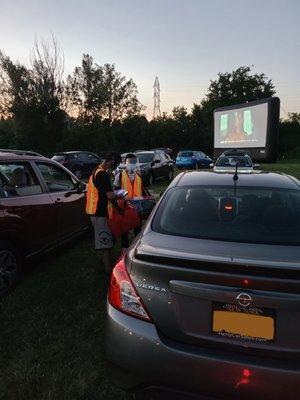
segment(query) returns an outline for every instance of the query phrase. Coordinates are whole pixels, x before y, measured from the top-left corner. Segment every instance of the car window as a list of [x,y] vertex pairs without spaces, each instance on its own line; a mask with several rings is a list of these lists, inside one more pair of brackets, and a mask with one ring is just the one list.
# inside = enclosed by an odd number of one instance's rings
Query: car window
[[183,151],[178,153],[178,157],[191,157],[193,156],[193,152],[189,151]]
[[135,153],[135,154],[137,157],[139,161],[139,163],[147,163],[152,161],[153,159],[154,153]]
[[75,182],[67,172],[61,168],[55,165],[46,163],[37,163],[37,166],[41,174],[45,181],[49,191],[50,192],[68,191],[75,188]]
[[250,158],[249,157],[239,156],[222,156],[217,160],[216,165],[216,166],[225,167],[235,167],[237,163],[239,167],[252,167],[252,163]]
[[58,162],[61,162],[66,160],[68,158],[64,155],[55,155],[51,158],[54,160]]
[[29,163],[6,162],[0,164],[0,168],[1,186],[3,190],[0,194],[1,197],[6,197],[27,196],[34,195],[42,193],[42,189],[37,178],[32,169]]
[[88,161],[93,162],[100,162],[99,158],[93,154],[89,153],[88,152],[87,157]]
[[235,197],[232,187],[209,187],[193,186],[170,189],[160,204],[152,225],[153,230],[164,234],[188,237],[238,242],[276,244],[287,245],[300,245],[300,190],[286,190],[270,188],[253,187],[247,188],[239,187]]

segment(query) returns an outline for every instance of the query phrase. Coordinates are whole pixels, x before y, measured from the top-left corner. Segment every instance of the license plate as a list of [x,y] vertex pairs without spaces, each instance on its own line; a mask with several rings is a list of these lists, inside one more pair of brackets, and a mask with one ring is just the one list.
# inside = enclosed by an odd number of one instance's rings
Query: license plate
[[264,309],[253,307],[249,309],[230,304],[217,303],[213,303],[212,330],[213,333],[224,337],[242,339],[265,342],[274,340],[275,336],[275,310]]

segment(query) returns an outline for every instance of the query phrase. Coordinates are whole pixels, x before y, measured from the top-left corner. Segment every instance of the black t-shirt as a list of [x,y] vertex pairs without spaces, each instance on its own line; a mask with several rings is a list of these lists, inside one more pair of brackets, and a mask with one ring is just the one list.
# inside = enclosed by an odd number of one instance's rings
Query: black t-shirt
[[111,182],[110,177],[108,173],[104,171],[99,171],[94,177],[93,182],[96,187],[98,191],[98,200],[97,209],[95,215],[95,216],[104,217],[108,218],[107,203],[108,203],[107,198],[107,192],[109,192],[113,191]]

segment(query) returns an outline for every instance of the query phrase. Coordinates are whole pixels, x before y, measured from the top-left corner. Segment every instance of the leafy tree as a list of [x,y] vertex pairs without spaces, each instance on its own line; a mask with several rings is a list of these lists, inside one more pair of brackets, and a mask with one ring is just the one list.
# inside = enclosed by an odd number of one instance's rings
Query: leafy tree
[[270,80],[263,74],[251,74],[251,68],[247,66],[243,66],[230,73],[219,73],[217,79],[211,82],[206,95],[201,104],[204,120],[207,127],[212,131],[213,121],[213,110],[216,108],[226,106],[267,98],[272,96],[276,93],[272,80]]
[[137,96],[137,88],[132,79],[128,80],[120,73],[116,71],[114,64],[106,64],[103,66],[98,66],[90,55],[84,53],[81,66],[75,68],[73,75],[67,78],[66,93],[70,103],[74,106],[74,111],[78,116],[80,120],[86,123],[94,122],[96,119],[107,120],[109,126],[116,121],[138,114],[143,110],[143,106],[139,102]]
[[127,80],[122,74],[116,71],[114,64],[105,64],[103,68],[105,99],[105,108],[104,115],[108,120],[109,124],[117,120],[121,120],[127,117],[138,115],[144,108],[137,99],[137,88],[132,79]]
[[21,147],[35,149],[49,154],[55,150],[57,142],[61,141],[61,136],[65,121],[65,113],[60,107],[62,95],[62,86],[61,79],[63,68],[62,57],[61,59],[57,44],[53,38],[52,46],[45,43],[40,45],[36,43],[31,58],[31,68],[27,68],[19,63],[13,63],[9,58],[0,52],[0,80],[1,94],[0,92],[1,115],[7,118],[11,118],[14,124],[14,132],[16,139],[16,144]]
[[68,103],[69,111],[78,117],[79,121],[86,123],[91,123],[102,115],[104,106],[105,98],[105,94],[103,78],[103,71],[101,67],[94,63],[93,57],[84,53],[80,67],[76,67],[72,76],[68,75],[65,91]]

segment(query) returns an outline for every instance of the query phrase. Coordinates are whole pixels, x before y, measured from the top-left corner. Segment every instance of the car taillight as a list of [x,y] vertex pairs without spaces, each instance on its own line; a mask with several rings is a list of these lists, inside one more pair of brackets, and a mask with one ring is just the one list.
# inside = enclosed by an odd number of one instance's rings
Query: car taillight
[[145,309],[141,299],[138,294],[127,272],[124,257],[122,257],[117,263],[114,268],[112,272],[109,290],[108,295],[108,300],[111,305],[120,311],[140,319],[151,321],[151,318]]

